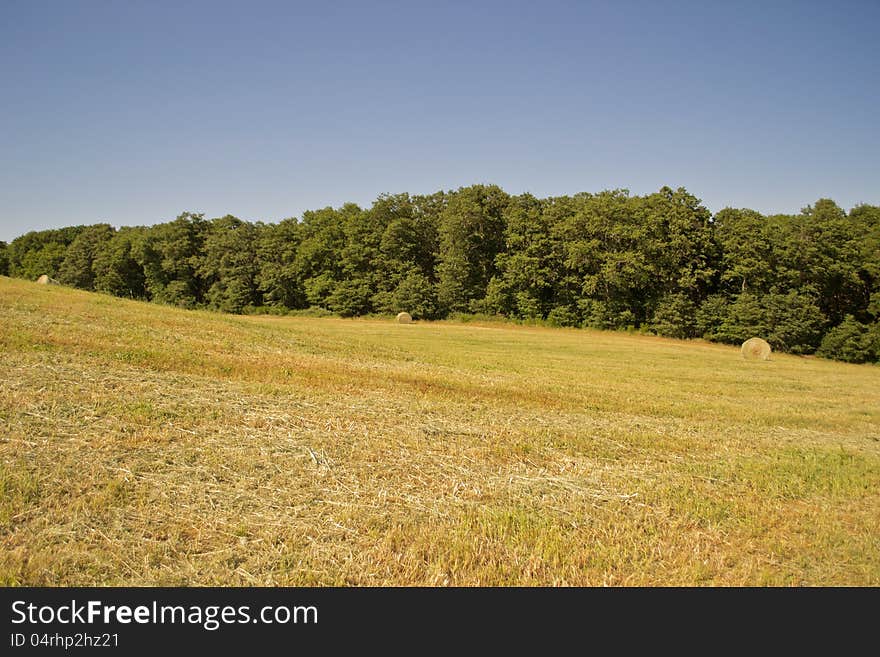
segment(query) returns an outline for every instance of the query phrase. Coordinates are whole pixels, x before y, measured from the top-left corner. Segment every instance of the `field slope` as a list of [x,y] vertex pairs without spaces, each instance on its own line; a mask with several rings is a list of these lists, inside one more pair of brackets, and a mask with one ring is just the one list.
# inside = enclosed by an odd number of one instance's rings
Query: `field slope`
[[230,316],[186,311],[0,277],[0,584],[223,585],[880,584],[880,368],[779,355],[768,363],[744,362],[735,348],[614,333],[441,323],[396,324],[390,321]]

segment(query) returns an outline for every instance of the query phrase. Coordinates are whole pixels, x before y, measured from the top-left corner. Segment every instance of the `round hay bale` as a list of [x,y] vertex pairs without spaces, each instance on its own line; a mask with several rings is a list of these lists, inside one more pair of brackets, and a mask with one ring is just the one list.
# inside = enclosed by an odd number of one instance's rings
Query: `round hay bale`
[[405,312],[399,312],[396,318],[397,322],[401,324],[409,324],[413,321],[412,317],[409,313]]
[[741,347],[741,353],[743,358],[751,360],[761,360],[766,361],[770,360],[771,350],[771,346],[764,340],[756,336],[745,341]]
[[59,283],[47,275],[43,274],[35,281],[39,284],[48,285],[56,285]]

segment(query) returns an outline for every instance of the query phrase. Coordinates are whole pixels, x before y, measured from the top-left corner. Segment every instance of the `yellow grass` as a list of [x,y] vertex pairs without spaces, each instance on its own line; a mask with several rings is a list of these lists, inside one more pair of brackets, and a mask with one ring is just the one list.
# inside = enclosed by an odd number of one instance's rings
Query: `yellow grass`
[[743,361],[736,347],[591,331],[420,322],[403,328],[393,321],[252,317],[185,311],[0,277],[0,583],[8,585],[435,585],[880,584],[880,369],[776,354],[771,362]]

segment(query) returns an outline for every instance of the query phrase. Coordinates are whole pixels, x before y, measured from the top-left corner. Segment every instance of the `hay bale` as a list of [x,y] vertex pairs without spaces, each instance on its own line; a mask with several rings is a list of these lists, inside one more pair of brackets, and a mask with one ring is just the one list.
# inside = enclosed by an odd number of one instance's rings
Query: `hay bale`
[[60,284],[54,279],[45,274],[43,274],[35,281],[39,284],[48,285],[56,285]]
[[741,354],[743,358],[751,360],[758,360],[769,361],[772,349],[770,345],[764,340],[756,336],[745,341],[741,347]]
[[413,321],[412,317],[409,313],[405,312],[399,312],[396,318],[398,323],[403,324],[409,324]]

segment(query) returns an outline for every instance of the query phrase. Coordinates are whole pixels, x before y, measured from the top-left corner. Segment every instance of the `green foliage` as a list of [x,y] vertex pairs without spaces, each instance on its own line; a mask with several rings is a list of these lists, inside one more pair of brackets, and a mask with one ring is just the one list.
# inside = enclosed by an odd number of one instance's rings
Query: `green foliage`
[[565,268],[561,278],[573,282],[569,292],[574,297],[587,325],[597,328],[623,328],[643,320],[646,315],[646,304],[654,295],[649,292],[654,276],[646,257],[648,226],[636,214],[638,199],[632,199],[626,190],[615,190],[593,195],[579,195],[569,203],[559,203],[554,218],[553,234],[560,243],[560,260]]
[[13,240],[7,247],[9,275],[30,280],[35,280],[40,276],[45,274],[52,278],[57,278],[59,269],[65,257],[67,248],[85,227],[80,225],[58,229],[30,232]]
[[869,302],[867,308],[867,315],[873,318],[880,319],[880,290],[874,292],[870,295]]
[[[490,291],[487,286],[485,308],[511,315],[525,319],[542,318],[551,309],[557,275],[554,255],[554,245],[549,228],[549,222],[543,211],[542,202],[530,194],[511,198],[503,214],[505,224],[504,249],[496,258],[496,266],[502,277],[496,283],[490,300]],[[502,289],[506,291],[508,299],[502,302],[497,296]]]
[[654,313],[650,328],[659,335],[674,338],[690,338],[695,337],[699,334],[697,326],[697,306],[686,294],[678,292],[665,297],[660,303]]
[[783,352],[812,353],[822,344],[822,354],[847,360],[869,358],[880,313],[880,206],[858,205],[848,214],[826,198],[793,215],[764,216],[750,209],[723,209],[713,218],[700,200],[682,188],[663,187],[656,193],[632,197],[626,189],[543,198],[525,194],[511,197],[495,185],[475,185],[433,195],[383,194],[367,210],[353,204],[317,210],[273,224],[247,223],[229,215],[206,222],[202,215],[185,213],[173,221],[147,228],[114,229],[105,224],[32,232],[0,247],[0,272],[33,280],[44,273],[78,287],[191,307],[209,307],[231,312],[332,312],[345,316],[405,311],[426,319],[456,316],[508,317],[530,323],[648,331],[675,338],[696,337],[735,344],[759,335]]
[[[309,305],[325,308],[329,308],[328,300],[338,282],[342,280],[341,254],[346,242],[346,237],[344,229],[345,215],[342,208],[338,211],[328,207],[321,210],[304,212],[299,228],[299,245],[293,265],[293,270],[301,284]],[[353,211],[357,206],[349,206],[349,212]]]
[[258,288],[260,269],[257,253],[260,232],[263,228],[262,224],[252,224],[228,215],[211,221],[205,232],[203,251],[204,255],[200,260],[199,274],[207,287],[206,299],[211,306],[226,312],[241,313],[245,307],[261,304],[262,298]]
[[541,300],[528,291],[516,292],[514,296],[515,300],[516,316],[525,319],[538,319],[542,317]]
[[152,300],[186,307],[196,307],[204,302],[206,284],[200,273],[206,232],[208,227],[201,214],[183,213],[174,221],[156,226],[144,232],[134,249],[134,255],[144,272],[146,289]]
[[715,218],[715,236],[721,253],[720,264],[721,275],[720,279],[723,289],[735,293],[760,293],[769,291],[778,279],[778,265],[774,246],[775,232],[772,224],[756,211],[726,208],[720,211]]
[[711,339],[733,344],[738,344],[752,337],[766,337],[770,332],[771,328],[766,310],[761,303],[761,298],[756,295],[747,292],[739,295],[730,303],[726,307],[726,312],[716,334],[705,336]]
[[647,291],[650,296],[657,299],[671,295],[683,296],[695,302],[704,297],[716,274],[717,256],[715,252],[710,213],[699,200],[681,187],[674,191],[668,187],[663,187],[660,191],[641,200],[632,198],[629,203],[635,207],[634,213],[640,223],[647,226],[647,232],[641,249],[654,281]]
[[304,292],[309,306],[321,308],[325,308],[329,307],[327,300],[334,291],[338,283],[333,277],[331,273],[325,272],[306,279],[303,283]]
[[300,223],[294,218],[288,218],[274,225],[270,224],[265,226],[257,243],[257,256],[259,264],[258,283],[265,302],[270,306],[292,309],[300,309],[308,306],[300,270],[297,266],[297,259],[301,238]]
[[483,298],[489,281],[496,272],[495,259],[503,248],[504,234],[504,223],[503,214],[510,197],[495,185],[475,185],[460,189],[451,196],[440,217],[439,232],[438,301],[443,312],[461,311],[469,308],[471,302]]
[[827,318],[813,295],[790,290],[787,294],[771,294],[762,300],[770,330],[767,340],[775,349],[797,354],[812,354],[820,344],[824,330],[827,325]]
[[548,313],[546,320],[549,325],[563,327],[575,327],[579,326],[579,319],[577,313],[569,307],[561,306],[557,306]]
[[485,297],[480,301],[475,304],[477,307],[476,312],[491,315],[496,315],[513,316],[515,305],[514,296],[512,292],[505,281],[495,275],[489,282],[487,286]]
[[142,240],[145,229],[123,227],[118,230],[109,241],[103,243],[102,247],[95,255],[92,265],[94,276],[94,289],[118,296],[141,299],[147,296],[143,269],[135,257],[135,250]]
[[373,293],[368,283],[362,279],[348,279],[335,283],[331,293],[325,297],[324,302],[329,309],[344,317],[348,317],[367,314],[372,310],[371,300]]
[[723,294],[713,294],[706,298],[695,312],[695,324],[696,334],[710,340],[722,341],[722,327],[725,323],[726,318],[729,311],[729,299]]
[[880,206],[872,206],[863,204],[855,207],[850,213],[849,219],[858,244],[858,276],[861,282],[860,291],[860,303],[852,310],[855,316],[866,321],[873,319],[880,319]]
[[634,313],[623,305],[590,298],[580,298],[577,304],[579,312],[583,319],[583,326],[599,329],[622,329],[636,327],[637,318]]
[[858,306],[862,296],[863,282],[859,277],[860,261],[860,251],[859,236],[844,211],[831,200],[821,198],[815,205],[805,208],[800,215],[792,218],[789,243],[783,251],[787,257],[792,275],[787,289],[802,289],[810,287],[818,292],[818,306],[832,324],[839,323],[852,308]]
[[386,310],[395,313],[403,311],[408,312],[416,319],[433,319],[438,316],[436,291],[426,276],[417,269],[413,269],[402,279],[392,296],[392,303]]
[[707,339],[734,344],[738,344],[752,337],[761,337],[767,340],[774,349],[800,354],[813,352],[819,345],[827,320],[812,295],[793,291],[786,294],[769,294],[760,296],[744,292],[730,302],[726,302],[720,297],[710,297],[696,314],[696,327]]
[[66,249],[64,258],[58,269],[58,281],[64,284],[88,290],[95,290],[94,260],[112,239],[115,233],[113,227],[107,224],[97,224],[83,229],[69,245]]
[[829,331],[822,340],[817,354],[824,357],[852,363],[876,362],[880,357],[880,323],[867,325],[857,321],[852,315],[848,315],[843,322]]

